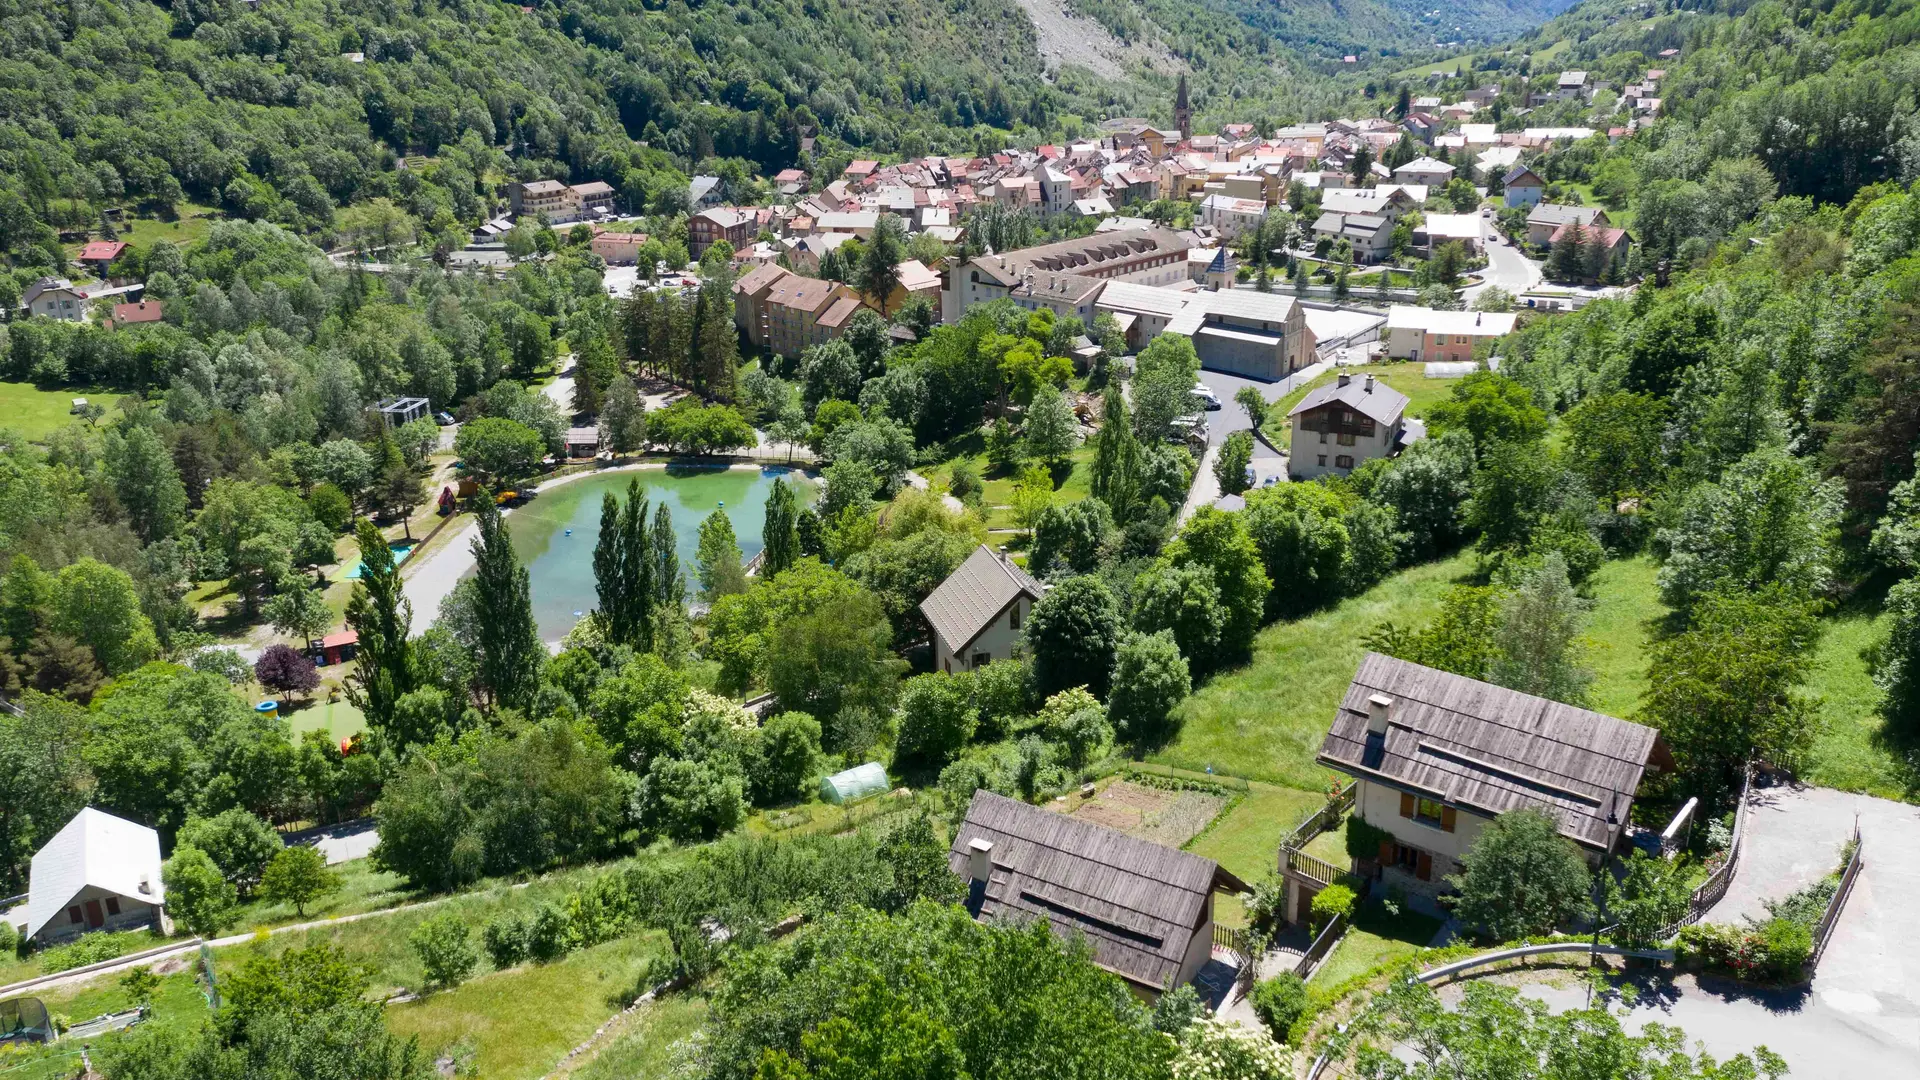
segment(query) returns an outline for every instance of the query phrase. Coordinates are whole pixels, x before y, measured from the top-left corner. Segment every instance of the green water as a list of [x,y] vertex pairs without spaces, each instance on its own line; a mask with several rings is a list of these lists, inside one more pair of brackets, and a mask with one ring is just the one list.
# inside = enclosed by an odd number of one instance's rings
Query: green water
[[764,505],[775,479],[784,477],[804,505],[813,501],[815,484],[793,469],[771,467],[758,470],[677,466],[606,474],[575,481],[540,494],[506,517],[517,556],[529,570],[535,618],[543,641],[558,641],[597,602],[592,557],[598,535],[603,494],[611,491],[624,500],[629,483],[637,479],[652,509],[663,502],[669,507],[678,543],[678,556],[691,593],[698,589],[694,564],[700,523],[716,509],[725,508],[745,560],[751,560],[763,547]]

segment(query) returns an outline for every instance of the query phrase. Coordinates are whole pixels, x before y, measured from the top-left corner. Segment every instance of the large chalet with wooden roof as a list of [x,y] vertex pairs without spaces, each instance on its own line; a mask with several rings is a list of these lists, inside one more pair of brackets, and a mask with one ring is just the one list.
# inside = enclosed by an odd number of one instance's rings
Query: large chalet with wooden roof
[[1487,822],[1502,813],[1521,808],[1543,809],[1559,823],[1560,831],[1597,864],[1620,845],[1643,775],[1672,768],[1671,755],[1656,729],[1377,653],[1367,653],[1347,690],[1317,756],[1318,762],[1355,778],[1359,785],[1353,813],[1389,834],[1376,855],[1384,881],[1420,895],[1437,896]]

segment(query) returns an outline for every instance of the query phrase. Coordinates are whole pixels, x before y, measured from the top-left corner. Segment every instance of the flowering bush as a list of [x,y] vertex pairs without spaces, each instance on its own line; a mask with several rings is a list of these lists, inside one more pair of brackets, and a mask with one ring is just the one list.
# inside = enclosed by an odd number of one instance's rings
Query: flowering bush
[[1178,1049],[1172,1064],[1172,1077],[1176,1080],[1281,1080],[1291,1075],[1290,1057],[1285,1048],[1262,1032],[1210,1017],[1202,1017],[1189,1024],[1176,1039]]

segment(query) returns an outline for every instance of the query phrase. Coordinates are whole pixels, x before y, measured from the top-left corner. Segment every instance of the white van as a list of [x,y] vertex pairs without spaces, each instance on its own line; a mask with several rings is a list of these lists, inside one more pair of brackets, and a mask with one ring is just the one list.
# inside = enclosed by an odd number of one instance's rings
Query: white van
[[1208,411],[1216,411],[1221,409],[1222,405],[1214,391],[1203,382],[1197,382],[1191,393],[1204,407]]

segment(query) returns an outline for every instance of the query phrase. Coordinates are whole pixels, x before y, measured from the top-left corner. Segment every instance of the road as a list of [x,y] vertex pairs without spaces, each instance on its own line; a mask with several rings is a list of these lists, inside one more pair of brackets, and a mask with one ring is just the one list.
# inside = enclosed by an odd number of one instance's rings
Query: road
[[[1180,512],[1179,520],[1184,521],[1201,507],[1215,502],[1220,497],[1220,487],[1212,471],[1221,445],[1234,432],[1251,429],[1251,422],[1244,409],[1233,398],[1242,387],[1255,387],[1270,404],[1285,396],[1298,386],[1304,385],[1331,368],[1331,362],[1321,361],[1308,366],[1277,382],[1267,382],[1221,372],[1203,370],[1199,378],[1219,398],[1222,408],[1206,413],[1209,441],[1187,499]],[[1284,482],[1286,477],[1286,458],[1256,438],[1253,459],[1256,486],[1266,483],[1269,477],[1277,478],[1276,482]]]
[[1516,296],[1535,287],[1541,280],[1541,265],[1522,255],[1502,235],[1488,237],[1485,249],[1490,264],[1481,272],[1482,284],[1463,290],[1462,297],[1469,308],[1485,288],[1496,285]]

